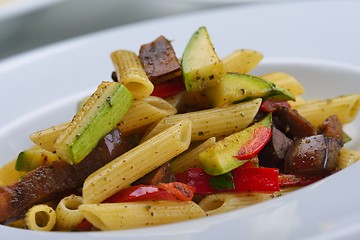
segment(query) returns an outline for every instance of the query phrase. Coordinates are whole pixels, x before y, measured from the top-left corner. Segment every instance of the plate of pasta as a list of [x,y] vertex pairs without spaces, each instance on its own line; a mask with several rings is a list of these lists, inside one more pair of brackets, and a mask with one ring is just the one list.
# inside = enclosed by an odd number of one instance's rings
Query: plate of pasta
[[[359,89],[360,68],[351,64],[314,58],[268,57],[261,51],[235,45],[229,54],[221,54],[221,45],[227,45],[225,37],[219,46],[213,26],[210,20],[208,26],[195,26],[188,36],[172,34],[169,29],[153,37],[144,33],[148,26],[133,27],[131,32],[124,28],[127,36],[142,36],[142,41],[114,47],[114,43],[109,44],[120,31],[115,29],[46,48],[5,61],[0,67],[0,73],[7,79],[17,78],[19,69],[28,74],[35,69],[44,70],[33,75],[42,80],[24,81],[20,78],[21,88],[16,83],[11,91],[35,98],[36,110],[29,110],[34,104],[21,97],[6,105],[8,110],[18,105],[23,115],[0,129],[0,158],[0,230],[13,239],[169,239],[236,238],[256,239],[271,236],[276,239],[350,239],[360,235],[360,226],[356,220],[360,215],[357,207],[359,194],[356,190],[360,155],[360,94]],[[103,42],[104,48],[99,51],[98,44]],[[52,72],[60,69],[58,77]],[[48,103],[40,102],[42,96]]]

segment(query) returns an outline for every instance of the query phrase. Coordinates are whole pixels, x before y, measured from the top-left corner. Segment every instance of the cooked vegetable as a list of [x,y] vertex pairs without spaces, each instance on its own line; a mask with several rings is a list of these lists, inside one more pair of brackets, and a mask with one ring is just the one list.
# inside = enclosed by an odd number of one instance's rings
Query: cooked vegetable
[[289,103],[284,101],[281,101],[283,102],[269,100],[267,99],[268,100],[263,100],[261,106],[260,105],[260,110],[267,113],[273,112],[279,108],[280,107],[284,107],[289,108],[291,107]]
[[266,168],[262,167],[254,168],[242,168],[240,167],[232,171],[234,182],[235,187],[234,191],[241,192],[245,191],[266,192],[273,192],[280,191],[278,177],[280,171],[276,168]]
[[278,86],[273,83],[259,77],[254,76],[245,74],[231,73],[226,73],[216,85],[208,88],[205,91],[205,93],[214,107],[222,107],[234,103],[257,98],[270,98],[274,100],[279,101],[296,100],[292,93]]
[[168,98],[173,96],[185,90],[185,86],[183,81],[182,78],[177,78],[175,79],[174,79],[159,83],[154,86],[154,89],[151,95],[163,98]]
[[283,170],[284,166],[284,160],[285,154],[288,148],[292,145],[293,141],[287,137],[280,131],[275,127],[273,125],[272,130],[272,135],[270,139],[262,150],[259,152],[258,156],[260,163],[261,166],[270,167],[275,167],[280,169]]
[[333,116],[329,116],[319,127],[319,131],[323,133],[325,137],[331,137],[344,141],[344,137],[342,125],[337,115],[331,115]]
[[273,113],[273,121],[276,127],[286,135],[291,138],[299,137],[303,137],[315,135],[317,134],[317,129],[312,125],[295,110],[287,108],[288,107],[280,107],[275,111]]
[[166,163],[155,169],[134,182],[132,185],[144,184],[149,185],[155,185],[161,183],[166,183],[171,182],[173,181],[175,177],[174,176],[169,162],[166,162]]
[[145,201],[155,201],[159,200],[176,201],[191,201],[194,194],[195,189],[190,186],[180,182],[173,182],[169,183],[161,183],[154,185],[139,185],[131,186],[120,191],[116,193],[112,196],[103,202],[111,203],[122,202]]
[[343,142],[335,138],[326,137],[322,134],[318,135],[306,137],[295,139],[293,144],[288,150],[285,156],[285,172],[288,173],[303,176],[322,176],[327,175],[335,171],[338,165],[338,160],[340,152]]
[[200,168],[190,168],[185,172],[176,174],[176,179],[189,185],[194,187],[196,189],[195,193],[202,194],[210,194],[218,192],[275,192],[280,190],[279,183],[279,170],[276,168],[252,167],[245,167],[241,166],[223,175],[212,176]]
[[252,137],[250,140],[240,147],[238,154],[234,156],[240,160],[250,159],[256,156],[269,140],[272,134],[272,129],[268,126],[259,126],[259,127],[255,129]]
[[66,195],[71,191],[75,191],[82,186],[86,178],[93,172],[116,157],[129,150],[130,148],[128,144],[123,138],[119,130],[117,129],[108,134],[102,139],[94,150],[82,161],[79,164],[71,165],[62,160],[55,161],[46,166],[41,166],[28,173],[19,181],[11,185],[0,187],[0,223],[22,214],[25,210],[38,203],[43,203],[53,199],[62,197]]
[[[250,146],[252,147],[251,141],[254,136],[255,130],[263,127],[270,128],[271,124],[271,113],[261,121],[241,131],[228,136],[214,144],[213,146],[204,151],[199,154],[199,160],[201,164],[205,171],[211,175],[220,175],[230,171],[240,166],[248,160],[250,159],[253,154],[252,153],[245,153],[244,156],[250,156],[247,160],[244,159],[240,160],[235,157],[239,155],[239,151],[245,144],[245,151]],[[255,148],[257,152],[260,148]]]
[[207,173],[201,168],[190,168],[184,172],[178,173],[175,175],[176,179],[176,181],[179,181],[191,186],[195,187],[195,192],[201,194],[206,194],[215,193],[216,189],[211,186],[210,181],[213,176]]
[[99,85],[95,93],[88,99],[83,107],[75,116],[67,128],[57,139],[55,143],[55,149],[60,158],[66,161],[70,164],[76,164],[83,160],[96,146],[101,139],[117,125],[133,103],[133,97],[124,85],[114,82],[104,82]]
[[59,160],[59,156],[55,153],[46,150],[36,146],[33,147],[33,148],[23,151],[18,155],[16,163],[15,168],[18,171],[30,171],[42,165],[47,165],[54,161]]
[[146,73],[149,78],[154,84],[181,76],[181,66],[177,58],[173,48],[170,41],[163,36],[161,36],[153,41],[147,44],[143,44],[140,49],[139,53],[139,57]]
[[215,51],[214,47],[212,43],[209,35],[205,27],[200,27],[192,36],[189,41],[183,53],[181,62],[184,80],[186,87],[187,91],[198,91],[208,87],[214,85],[219,82],[225,71],[223,65]]

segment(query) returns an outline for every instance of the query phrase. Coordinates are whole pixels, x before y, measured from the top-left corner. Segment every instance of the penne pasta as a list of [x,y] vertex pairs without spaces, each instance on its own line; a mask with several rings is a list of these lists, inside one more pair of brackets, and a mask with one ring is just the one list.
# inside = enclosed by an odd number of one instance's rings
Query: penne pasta
[[300,95],[304,93],[304,89],[302,85],[292,76],[286,73],[280,72],[274,72],[272,73],[267,74],[260,76],[260,77],[271,82],[272,82],[281,87],[288,90],[289,91],[294,95]]
[[167,102],[176,109],[180,108],[182,104],[183,99],[185,92],[184,90],[183,92],[181,92],[171,97],[167,98],[166,99]]
[[343,169],[351,165],[360,160],[360,153],[359,151],[345,148],[342,148],[340,151],[340,156],[338,161],[338,165],[340,169]]
[[46,129],[35,132],[29,135],[32,142],[38,145],[44,149],[49,151],[54,153],[55,149],[54,144],[59,135],[65,131],[69,124],[70,123],[66,122]]
[[83,199],[84,203],[99,203],[111,196],[118,191],[126,187],[133,182],[171,159],[187,149],[189,147],[191,138],[191,121],[188,119],[184,119],[175,125],[156,135],[152,138],[127,152],[104,166],[93,173],[85,180],[83,188]]
[[[162,118],[176,113],[176,109],[170,104],[165,100],[161,98],[151,96],[146,98],[134,101],[131,107],[118,124],[119,128],[123,133],[128,134],[135,132],[141,129],[154,122],[158,121]],[[46,150],[53,152],[55,151],[54,144],[59,135],[66,129],[69,124],[70,123],[66,122],[46,129],[35,132],[30,135],[30,139],[36,144]]]
[[207,215],[212,215],[227,212],[232,210],[239,209],[245,207],[271,199],[278,196],[278,193],[249,193],[221,193],[209,195],[207,196],[199,202],[199,206],[205,211]]
[[29,209],[26,214],[25,217],[25,222],[28,229],[32,230],[47,231],[51,231],[55,225],[56,221],[56,214],[54,210],[50,207],[49,206],[44,204],[39,204],[41,205],[36,205]]
[[178,114],[164,118],[145,135],[142,141],[145,141],[158,133],[182,120],[180,119],[189,118],[192,122],[192,141],[205,140],[211,137],[219,137],[237,132],[248,126],[253,120],[259,109],[261,103],[261,99],[256,99],[251,101],[236,104],[221,108],[216,108],[194,112]]
[[75,226],[81,222],[84,218],[82,214],[79,210],[78,208],[82,203],[82,197],[78,196],[72,194],[72,195],[66,197],[61,200],[58,204],[56,208],[56,228],[57,230],[68,231],[73,230]]
[[249,72],[256,67],[263,58],[263,54],[257,51],[248,49],[238,49],[223,58],[222,61],[224,65],[225,70],[228,72],[247,73]]
[[154,88],[153,84],[151,82],[147,76],[145,71],[137,55],[133,52],[126,50],[119,50],[111,53],[111,58],[116,70],[116,72],[119,82],[125,85],[128,90],[132,93],[135,99],[140,99],[149,96],[152,92]]
[[305,99],[299,96],[296,96],[296,100],[294,101],[288,101],[288,102],[292,108],[296,108],[296,107],[301,105],[305,103],[306,101]]
[[130,109],[125,115],[120,122],[118,126],[122,132],[127,134],[135,132],[140,129],[142,129],[147,126],[154,122],[158,122],[161,118],[175,114],[177,110],[165,100],[158,97],[150,96],[143,99],[134,101],[133,105]]
[[360,94],[353,94],[349,95],[345,95],[337,97],[324,100],[311,100],[294,107],[300,114],[312,124],[316,126],[320,125],[326,118],[332,115],[337,115],[342,124],[350,123],[356,116],[359,110],[360,106]]
[[191,201],[186,202],[168,201],[148,201],[144,202],[111,203],[97,204],[84,204],[79,207],[80,210],[87,220],[100,230],[117,230],[156,225],[176,222],[193,219],[206,216],[205,212],[195,203]]
[[193,149],[190,149],[181,154],[173,159],[170,163],[171,168],[174,173],[184,172],[185,171],[190,168],[194,168],[201,167],[199,160],[199,154],[206,149],[210,147],[216,142],[216,137],[212,137],[207,140],[198,146]]

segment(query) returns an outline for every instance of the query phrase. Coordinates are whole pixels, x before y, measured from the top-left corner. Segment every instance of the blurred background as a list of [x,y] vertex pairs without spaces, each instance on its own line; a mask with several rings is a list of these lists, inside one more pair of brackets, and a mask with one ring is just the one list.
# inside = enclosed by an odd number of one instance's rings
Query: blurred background
[[0,0],[0,60],[34,48],[89,33],[113,27],[171,15],[192,12],[204,9],[208,9],[232,5],[231,0],[218,1],[204,0],[125,0],[21,0]]

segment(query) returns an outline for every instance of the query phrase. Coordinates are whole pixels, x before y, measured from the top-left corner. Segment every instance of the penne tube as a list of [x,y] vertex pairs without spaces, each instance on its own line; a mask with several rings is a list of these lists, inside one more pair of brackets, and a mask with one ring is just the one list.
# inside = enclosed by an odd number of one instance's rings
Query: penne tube
[[118,50],[111,53],[111,58],[116,70],[116,72],[119,82],[125,85],[125,86],[133,95],[135,99],[140,99],[149,96],[152,92],[154,88],[153,84],[151,82],[147,76],[145,71],[137,55],[133,52],[126,50]]
[[171,97],[167,98],[166,99],[167,102],[176,109],[179,109],[181,107],[183,100],[183,96],[184,98],[185,91],[183,91]]
[[356,116],[359,110],[360,106],[360,94],[353,94],[349,95],[345,95],[333,98],[322,100],[311,100],[294,107],[300,114],[312,124],[316,126],[320,125],[326,118],[332,115],[337,115],[342,124],[350,123]]
[[182,119],[187,118],[192,121],[192,141],[205,140],[211,137],[219,137],[237,132],[248,126],[253,120],[258,111],[261,104],[261,98],[250,101],[235,104],[222,108],[214,108],[195,112],[191,112],[182,114],[178,114],[164,118],[155,126],[143,137],[142,142],[148,139],[167,128],[177,123]]
[[292,108],[296,108],[296,107],[301,105],[305,103],[306,101],[305,99],[299,96],[296,96],[296,100],[294,101],[288,101],[288,102]]
[[26,214],[25,217],[25,221],[27,228],[31,230],[46,231],[51,231],[55,225],[56,221],[56,214],[54,210],[50,207],[49,206],[44,204],[39,204],[41,205],[36,205],[29,209]]
[[97,228],[101,230],[116,230],[150,226],[176,222],[193,219],[206,216],[205,212],[195,203],[191,201],[186,202],[178,201],[147,201],[143,202],[110,203],[96,204],[84,204],[79,207],[81,212],[89,222],[93,224]]
[[31,141],[46,150],[52,152],[56,151],[54,146],[55,142],[59,135],[65,131],[69,124],[70,123],[66,122],[49,128],[32,133],[30,136]]
[[[120,130],[125,134],[129,134],[135,132],[140,129],[154,122],[158,121],[162,118],[176,113],[176,109],[170,104],[166,101],[161,98],[151,96],[140,100],[135,100],[127,113],[123,117],[118,125]],[[55,151],[54,145],[56,140],[61,133],[63,133],[69,124],[70,123],[66,122],[46,129],[35,132],[30,135],[30,139],[36,144],[46,150],[53,152]]]
[[199,161],[199,154],[203,151],[210,147],[216,142],[216,137],[212,137],[210,138],[193,149],[189,149],[173,159],[170,163],[171,168],[174,173],[184,172],[185,171],[190,168],[194,168],[201,167],[201,165]]
[[347,167],[360,160],[360,151],[352,150],[353,149],[342,148],[340,151],[340,156],[338,161],[338,165],[340,169],[343,169]]
[[158,97],[150,96],[143,99],[134,101],[133,105],[130,109],[125,115],[120,122],[118,126],[122,132],[127,134],[135,132],[140,129],[142,129],[147,126],[154,122],[158,121],[164,117],[168,116],[173,115],[177,112],[176,108],[175,108],[165,100]]
[[71,231],[75,226],[81,222],[84,218],[82,214],[79,210],[78,208],[82,203],[82,197],[78,196],[72,194],[72,195],[66,197],[61,200],[58,204],[56,208],[56,228],[57,230],[66,231]]
[[292,76],[288,74],[281,72],[275,72],[267,74],[260,76],[260,77],[271,82],[272,82],[281,87],[288,90],[289,91],[294,95],[300,95],[304,93],[304,87]]
[[199,206],[205,211],[207,215],[212,215],[230,211],[232,210],[239,209],[245,207],[271,199],[278,196],[278,193],[249,193],[222,193],[209,195],[207,196],[199,202]]
[[263,58],[263,54],[257,51],[248,49],[239,49],[226,56],[222,59],[223,65],[227,72],[246,73],[250,72],[253,69],[258,65]]
[[173,126],[158,134],[134,148],[125,153],[99,169],[93,173],[85,180],[83,188],[83,199],[84,203],[97,203],[101,202],[127,186],[133,182],[171,159],[187,149],[189,147],[191,138],[191,121],[188,119],[183,119]]

